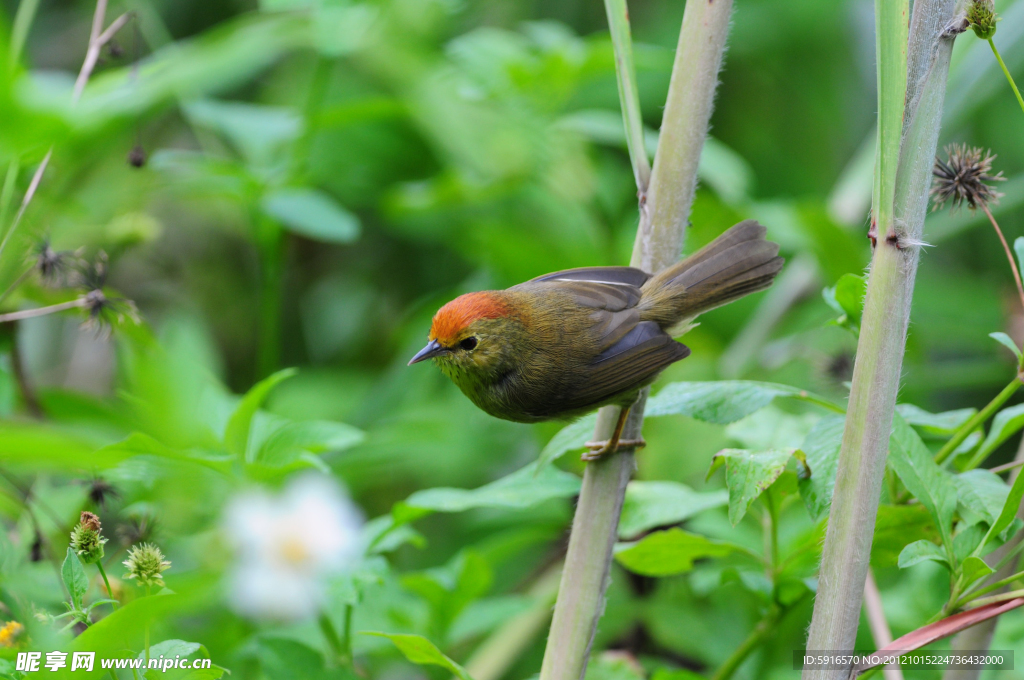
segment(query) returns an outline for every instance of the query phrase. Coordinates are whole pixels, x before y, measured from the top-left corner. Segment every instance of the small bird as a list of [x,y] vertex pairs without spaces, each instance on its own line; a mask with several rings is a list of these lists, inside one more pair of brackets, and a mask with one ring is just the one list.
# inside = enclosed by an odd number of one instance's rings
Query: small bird
[[628,412],[642,388],[652,383],[665,367],[690,355],[690,348],[672,339],[690,329],[697,315],[770,286],[783,264],[778,245],[765,239],[766,228],[751,219],[735,225],[701,250],[653,275],[632,267],[585,267],[548,274],[501,291],[468,292],[443,306],[433,318],[428,344],[410,360],[409,365],[430,359],[482,410],[498,418],[526,423],[577,417],[607,404],[621,407],[615,432],[607,442],[589,442],[583,460],[593,460],[617,451],[619,446],[643,446],[643,441],[620,440]]

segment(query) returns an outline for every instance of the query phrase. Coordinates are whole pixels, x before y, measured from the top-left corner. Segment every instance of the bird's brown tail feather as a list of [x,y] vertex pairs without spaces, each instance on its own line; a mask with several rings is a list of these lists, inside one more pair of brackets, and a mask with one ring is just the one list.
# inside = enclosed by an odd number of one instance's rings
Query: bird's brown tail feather
[[642,320],[653,320],[666,330],[689,320],[704,312],[769,287],[784,263],[784,259],[778,256],[779,246],[765,239],[766,228],[753,220],[747,220],[732,227],[708,245],[681,261],[664,269],[644,284],[639,309]]

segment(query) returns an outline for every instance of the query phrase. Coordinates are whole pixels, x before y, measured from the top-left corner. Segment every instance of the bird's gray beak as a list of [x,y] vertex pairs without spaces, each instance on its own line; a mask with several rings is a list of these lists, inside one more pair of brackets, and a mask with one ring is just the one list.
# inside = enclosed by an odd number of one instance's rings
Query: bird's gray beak
[[431,340],[428,344],[415,355],[408,363],[410,366],[421,361],[435,357],[450,351],[438,343],[437,340]]

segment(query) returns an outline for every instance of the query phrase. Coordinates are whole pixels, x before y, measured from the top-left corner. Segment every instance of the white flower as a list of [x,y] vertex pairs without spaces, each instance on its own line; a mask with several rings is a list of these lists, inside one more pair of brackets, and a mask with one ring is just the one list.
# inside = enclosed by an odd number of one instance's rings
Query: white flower
[[360,535],[363,519],[361,512],[333,479],[324,475],[310,474],[294,478],[277,497],[261,489],[244,492],[235,498],[226,509],[223,527],[237,548],[237,559],[231,574],[230,601],[235,611],[247,617],[295,620],[314,615],[323,604],[326,578],[350,565],[360,552]]

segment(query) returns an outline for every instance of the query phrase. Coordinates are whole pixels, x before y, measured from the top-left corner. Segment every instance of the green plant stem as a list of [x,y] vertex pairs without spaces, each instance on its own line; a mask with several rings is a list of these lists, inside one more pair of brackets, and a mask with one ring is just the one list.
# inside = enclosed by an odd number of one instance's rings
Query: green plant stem
[[277,370],[280,359],[281,314],[282,310],[285,235],[280,226],[263,217],[256,217],[256,225],[260,232],[257,236],[261,259],[257,366],[258,378],[262,379]]
[[1024,589],[1011,591],[994,596],[986,598],[975,599],[970,602],[972,608],[980,607],[986,605],[1020,598],[1024,598]]
[[772,604],[765,616],[755,627],[744,641],[726,660],[712,676],[711,680],[729,680],[754,649],[755,649],[774,632],[774,628],[784,612],[778,605]]
[[977,599],[981,596],[1000,588],[1024,577],[1024,571],[1020,571],[987,586],[972,593],[968,593],[962,596],[956,604],[956,608],[961,607],[967,603]]
[[351,628],[352,605],[346,605],[344,614],[345,618],[345,626],[343,634],[339,635],[333,623],[327,613],[322,611],[318,617],[318,624],[333,654],[341,665],[350,665],[352,661],[350,628]]
[[[942,464],[974,430],[980,427],[1001,408],[1004,403],[1022,386],[1019,376],[1017,376],[980,411],[961,426],[954,435],[936,454],[935,459],[937,463]],[[976,456],[968,464],[967,469],[971,469],[984,460]]]
[[4,314],[0,314],[0,323],[12,322],[35,317],[43,316],[86,306],[87,302],[86,297],[81,297],[73,300],[44,307],[30,309]]
[[992,38],[988,38],[987,42],[989,43],[995,57],[1001,68],[1013,91],[1023,112],[1024,110],[1024,99],[1021,95],[997,48],[996,47]]
[[[649,272],[656,272],[678,259],[696,188],[698,162],[707,132],[731,14],[732,0],[687,0],[649,188],[645,194],[640,186],[640,217],[631,265]],[[604,607],[604,594],[608,583],[618,523],[627,484],[635,467],[634,452],[623,447],[617,454],[587,464],[571,532],[567,554],[539,680],[580,680],[585,674],[594,635]],[[640,438],[647,390],[643,391],[631,410],[622,436],[625,440]],[[618,417],[618,407],[605,407],[599,412],[594,439],[608,440]],[[627,109],[634,105],[627,101],[622,108]],[[617,68],[626,62],[617,58]]]
[[[954,0],[915,0],[908,34],[906,14],[909,3],[890,0],[876,0],[879,138],[873,205],[873,228],[877,240],[872,259],[848,409],[819,575],[819,583],[806,649],[846,651],[855,649],[871,546],[905,348],[915,278],[952,49],[955,8]],[[818,670],[804,669],[802,680],[846,680],[850,669]]]
[[106,587],[108,599],[114,600],[112,607],[115,611],[118,607],[118,603],[115,598],[105,571],[102,565],[102,561],[97,561],[96,564],[98,570]]
[[5,174],[3,186],[0,190],[0,227],[6,223],[13,197],[16,183],[20,169],[20,160],[16,157],[9,161],[7,170]]
[[768,546],[766,557],[769,561],[769,575],[773,580],[777,571],[779,560],[778,535],[778,513],[772,493],[770,488],[764,493],[764,499],[767,511],[765,514],[765,520],[768,525],[766,528],[766,534]]
[[9,51],[10,67],[12,71],[19,60],[29,32],[38,10],[40,0],[21,0],[18,5],[11,32],[10,53]]

